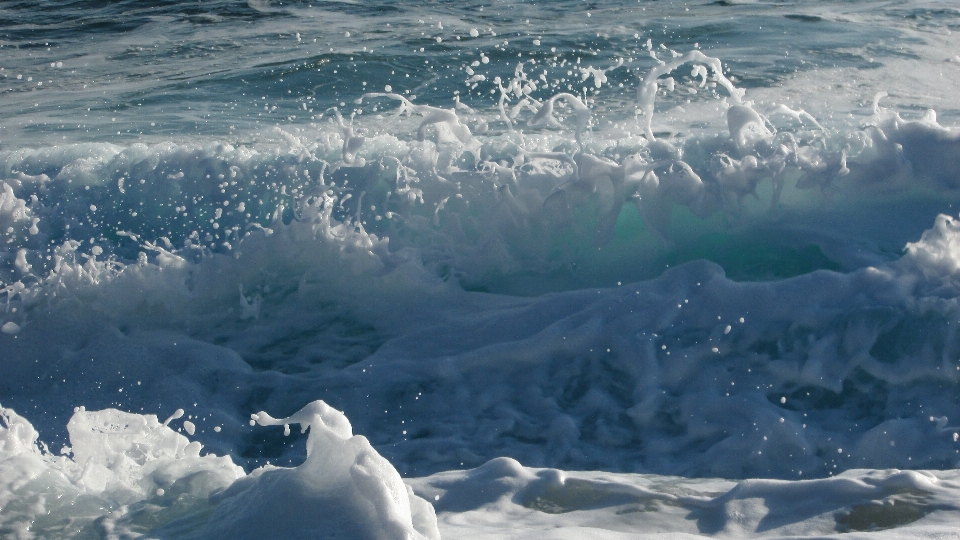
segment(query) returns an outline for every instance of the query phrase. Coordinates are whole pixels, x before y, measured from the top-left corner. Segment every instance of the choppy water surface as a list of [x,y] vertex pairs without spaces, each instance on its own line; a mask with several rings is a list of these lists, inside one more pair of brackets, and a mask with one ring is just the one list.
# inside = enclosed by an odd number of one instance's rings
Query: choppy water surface
[[[306,537],[330,529],[337,538],[498,537],[505,531],[621,538],[664,532],[712,535],[940,534],[956,525],[954,468],[960,459],[958,260],[960,11],[949,2],[282,2],[8,2],[0,6],[0,303],[0,533],[13,537]],[[311,437],[248,425],[309,425]],[[339,509],[341,530],[315,516],[318,507]],[[278,514],[300,529],[275,528]]]

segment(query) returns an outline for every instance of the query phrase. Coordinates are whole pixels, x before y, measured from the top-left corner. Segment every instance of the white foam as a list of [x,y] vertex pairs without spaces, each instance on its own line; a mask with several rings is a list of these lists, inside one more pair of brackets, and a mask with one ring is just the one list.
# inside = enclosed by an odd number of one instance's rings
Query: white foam
[[414,481],[415,491],[426,496],[435,495],[441,530],[445,536],[476,538],[585,538],[608,539],[701,538],[733,536],[740,538],[785,537],[829,537],[845,533],[870,538],[922,538],[939,535],[952,536],[951,524],[956,507],[956,471],[850,471],[831,479],[792,482],[763,480],[729,481],[641,475],[620,475],[525,468],[511,459],[496,459],[472,470],[443,473]]
[[9,409],[0,409],[3,421],[0,427],[0,506],[0,529],[29,537],[54,537],[89,530],[96,518],[109,517],[108,522],[124,515],[127,507],[148,500],[154,501],[168,492],[181,497],[188,495],[204,499],[212,493],[228,486],[244,474],[228,457],[200,456],[201,444],[190,441],[157,421],[154,415],[138,415],[111,409],[100,411],[77,410],[68,424],[71,448],[64,449],[73,457],[51,455],[37,440],[39,436],[29,423]]
[[[72,457],[55,457],[37,444],[38,434],[28,422],[9,409],[0,409],[0,526],[0,530],[20,535],[46,537],[73,531],[91,530],[94,522],[103,533],[122,535],[183,530],[183,513],[191,529],[198,527],[193,513],[203,516],[212,509],[212,516],[201,519],[197,538],[314,538],[320,535],[337,538],[420,539],[440,540],[434,509],[405,485],[393,467],[361,436],[354,436],[346,416],[318,400],[292,416],[278,421],[263,412],[253,415],[261,425],[299,423],[309,430],[306,463],[291,470],[268,466],[246,476],[228,457],[200,456],[201,445],[180,435],[151,415],[138,415],[111,409],[100,411],[77,410],[68,425]],[[192,436],[191,421],[183,423]]]
[[251,480],[238,485],[224,494],[216,511],[199,538],[314,538],[321,536],[336,538],[440,539],[432,505],[413,494],[390,464],[372,448],[366,438],[354,435],[347,417],[318,400],[288,418],[275,419],[263,412],[252,415],[255,422],[264,426],[300,424],[305,432],[309,430],[306,462],[294,469],[272,468],[254,472]]

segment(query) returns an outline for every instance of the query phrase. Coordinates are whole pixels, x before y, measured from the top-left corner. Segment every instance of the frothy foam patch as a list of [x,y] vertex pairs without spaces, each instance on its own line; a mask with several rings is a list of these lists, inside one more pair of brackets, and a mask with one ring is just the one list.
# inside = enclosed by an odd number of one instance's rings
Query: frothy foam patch
[[[756,480],[737,482],[642,475],[624,475],[525,468],[515,461],[503,457],[468,471],[453,471],[411,481],[417,494],[435,497],[441,528],[445,535],[492,539],[507,534],[520,538],[592,538],[611,539],[673,537],[682,538],[741,537],[821,537],[844,533],[868,533],[871,538],[923,537],[927,535],[950,534],[950,517],[956,510],[956,473],[952,471],[850,471],[834,478],[799,482]],[[496,521],[490,515],[509,515],[508,519]]]
[[38,434],[27,421],[9,409],[2,409],[3,424],[0,428],[0,478],[0,530],[18,537],[70,537],[96,533],[111,534],[116,520],[125,520],[132,531],[146,532],[154,521],[165,522],[180,516],[184,510],[171,503],[178,501],[198,511],[203,509],[210,494],[225,488],[243,475],[243,470],[226,457],[200,456],[201,446],[160,423],[154,415],[139,415],[112,409],[94,412],[79,408],[68,424],[71,447],[64,447],[60,456],[52,454],[42,443],[38,446]]
[[[318,534],[335,538],[421,539],[440,540],[435,513],[431,504],[413,494],[394,469],[362,436],[354,436],[347,417],[318,400],[291,417],[277,420],[262,412],[253,417],[262,425],[299,423],[309,430],[306,462],[292,470],[268,466],[247,475],[227,457],[200,456],[201,444],[175,432],[168,424],[182,417],[182,409],[161,424],[154,415],[139,415],[112,409],[93,412],[79,408],[69,422],[70,444],[56,457],[38,442],[38,434],[28,422],[9,409],[0,409],[0,511],[0,531],[20,537],[48,537],[93,534],[111,535],[150,534],[183,536],[187,532],[201,538],[315,538]],[[182,422],[189,432],[191,421]]]
[[306,462],[294,469],[267,469],[253,472],[249,481],[238,483],[222,495],[222,500],[199,538],[262,538],[273,537],[296,538],[375,538],[403,540],[440,540],[435,513],[430,503],[416,496],[388,461],[373,449],[365,437],[353,435],[351,425],[345,416],[321,401],[315,401],[288,418],[276,419],[263,412],[252,415],[251,422],[266,426],[281,425],[289,435],[289,424],[300,424],[304,431],[309,430]]
[[[653,277],[683,248],[708,235],[738,230],[757,237],[770,225],[785,229],[806,244],[829,252],[831,236],[851,244],[858,235],[845,233],[846,224],[812,225],[810,215],[831,204],[862,209],[893,194],[906,198],[939,192],[944,201],[956,198],[960,153],[957,131],[940,126],[932,112],[922,119],[906,121],[876,104],[868,125],[845,133],[827,130],[807,111],[753,103],[725,75],[720,60],[694,51],[665,61],[642,76],[637,86],[645,136],[625,134],[619,126],[609,130],[596,114],[597,101],[562,92],[542,98],[522,62],[509,81],[499,80],[498,119],[456,102],[452,109],[420,104],[396,93],[365,93],[349,121],[335,109],[329,123],[274,131],[272,140],[255,145],[203,144],[112,145],[88,144],[1,153],[0,233],[7,242],[0,270],[8,303],[38,287],[51,287],[82,266],[93,281],[143,261],[171,268],[180,260],[199,263],[217,253],[238,257],[264,242],[250,238],[299,223],[323,221],[327,236],[348,250],[369,250],[390,269],[398,254],[418,261],[434,274],[472,288],[491,290],[516,277],[573,274],[571,267],[599,267],[620,259],[622,281]],[[693,86],[725,87],[726,133],[667,138],[654,135],[656,98],[678,91],[671,74],[690,66]],[[260,292],[247,280],[228,284],[253,298]],[[384,98],[401,103],[392,117],[380,114]],[[834,257],[844,269],[856,257],[840,252]],[[4,320],[23,326],[23,311]],[[874,255],[889,258],[884,252],[901,246],[882,246]],[[579,276],[571,276],[564,288],[574,287]],[[619,62],[602,72],[625,68]],[[887,230],[871,233],[882,240]]]
[[246,475],[226,457],[198,456],[199,446],[151,416],[112,410],[89,412],[79,408],[71,422],[72,457],[52,455],[38,440],[30,423],[9,409],[2,409],[0,438],[0,532],[18,537],[128,536],[133,535],[186,538],[316,538],[439,539],[442,533],[449,537],[492,538],[509,534],[610,538],[671,532],[698,538],[731,535],[745,537],[830,535],[834,533],[870,532],[880,536],[943,534],[951,530],[950,517],[958,511],[956,473],[948,471],[851,470],[832,478],[804,481],[695,479],[648,475],[626,475],[527,468],[510,458],[498,458],[470,470],[450,471],[418,479],[401,480],[395,469],[360,436],[354,436],[346,416],[317,400],[289,417],[276,419],[263,412],[252,415],[252,423],[271,426],[299,424],[309,432],[306,461],[296,468],[263,467]]

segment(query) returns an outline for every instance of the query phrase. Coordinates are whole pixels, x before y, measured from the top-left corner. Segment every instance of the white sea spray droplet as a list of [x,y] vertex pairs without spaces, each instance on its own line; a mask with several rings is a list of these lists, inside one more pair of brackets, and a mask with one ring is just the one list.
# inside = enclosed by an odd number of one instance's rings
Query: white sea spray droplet
[[475,28],[474,28],[470,30],[470,36],[475,38],[479,36],[479,31]]
[[181,408],[175,411],[171,416],[167,418],[163,424],[164,426],[168,426],[171,421],[181,418],[184,414],[185,411]]
[[9,321],[1,326],[0,327],[0,332],[10,335],[15,335],[19,333],[20,329],[19,325],[11,321]]

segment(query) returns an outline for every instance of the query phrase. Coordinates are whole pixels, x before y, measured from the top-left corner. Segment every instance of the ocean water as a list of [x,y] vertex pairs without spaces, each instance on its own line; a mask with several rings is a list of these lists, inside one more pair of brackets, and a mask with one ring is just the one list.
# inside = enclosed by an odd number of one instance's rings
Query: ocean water
[[957,538],[960,530],[960,66],[960,8],[939,1],[387,1],[74,1],[0,2],[0,538],[329,538],[370,539],[812,537]]

